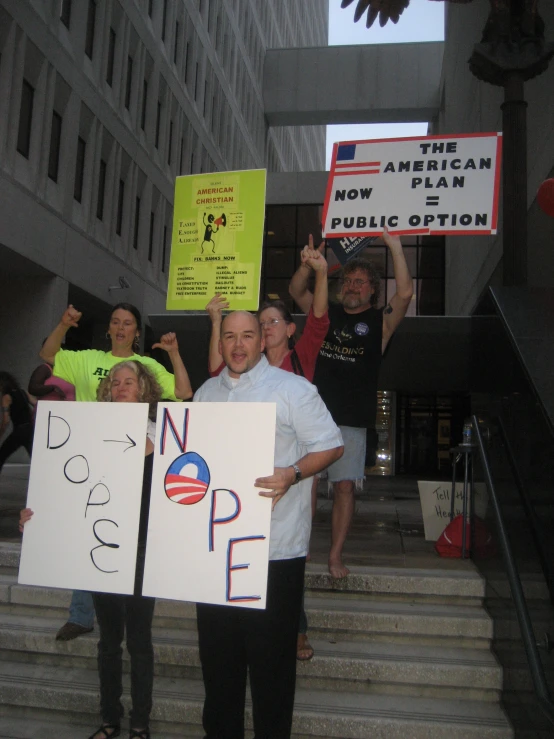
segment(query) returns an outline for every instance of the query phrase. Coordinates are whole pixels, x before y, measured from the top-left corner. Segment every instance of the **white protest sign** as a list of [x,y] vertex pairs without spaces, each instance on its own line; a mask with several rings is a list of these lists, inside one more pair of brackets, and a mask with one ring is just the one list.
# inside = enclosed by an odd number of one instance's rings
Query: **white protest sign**
[[25,525],[19,572],[19,583],[81,590],[133,594],[143,475],[148,405],[140,403],[85,403],[40,401],[37,410],[27,504],[34,512],[32,519]]
[[273,474],[276,418],[276,405],[272,403],[194,403],[190,404],[159,404],[143,591],[146,596],[265,609],[271,514],[271,500],[260,496],[253,484],[256,478]]
[[[450,522],[451,502],[452,483],[443,481],[418,481],[419,492],[422,509],[425,537],[426,541],[436,541]],[[488,495],[485,483],[475,483],[475,494],[474,498],[475,514],[484,520],[488,502]],[[454,516],[461,515],[463,511],[463,483],[457,482],[455,488],[455,499]],[[469,514],[469,496],[470,486],[468,486],[468,516]]]
[[497,233],[502,134],[498,133],[467,134],[335,143],[323,214],[324,238],[339,238],[380,235],[385,227],[398,234],[447,235],[484,235]]

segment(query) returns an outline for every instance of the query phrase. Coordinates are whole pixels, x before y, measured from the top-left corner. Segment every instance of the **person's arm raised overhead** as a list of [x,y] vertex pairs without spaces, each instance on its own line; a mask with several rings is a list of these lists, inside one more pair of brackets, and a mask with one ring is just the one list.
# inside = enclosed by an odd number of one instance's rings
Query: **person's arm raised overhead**
[[382,351],[384,352],[389,340],[405,315],[413,295],[413,284],[399,236],[391,235],[386,228],[382,237],[389,249],[393,262],[393,267],[396,284],[396,291],[384,309],[383,316],[383,328]]
[[299,267],[292,277],[289,286],[289,293],[300,307],[303,312],[307,314],[312,306],[314,299],[314,295],[308,288],[308,282],[313,266],[308,262],[307,255],[310,254],[312,258],[315,251],[318,251],[321,256],[324,246],[324,241],[317,250],[314,249],[313,236],[309,235],[309,244],[301,251],[301,263]]
[[167,352],[172,365],[175,379],[175,396],[180,399],[186,400],[192,397],[193,393],[189,377],[186,369],[180,355],[176,333],[170,332],[161,337],[159,342],[152,345],[152,349],[159,348]]
[[310,235],[309,244],[301,253],[302,262],[308,264],[315,274],[315,280],[313,298],[311,306],[315,317],[320,318],[326,314],[328,310],[328,282],[327,275],[328,267],[327,262],[323,254],[325,243],[324,241],[317,249],[313,249],[313,239]]
[[44,343],[39,353],[40,358],[53,365],[55,362],[55,357],[59,350],[67,332],[72,327],[78,327],[78,323],[83,314],[77,310],[70,304],[62,316],[59,323],[47,338]]
[[206,306],[206,310],[210,318],[212,326],[210,338],[208,367],[210,374],[216,374],[224,361],[219,350],[220,333],[222,320],[222,311],[229,308],[229,304],[226,298],[219,293],[216,293]]

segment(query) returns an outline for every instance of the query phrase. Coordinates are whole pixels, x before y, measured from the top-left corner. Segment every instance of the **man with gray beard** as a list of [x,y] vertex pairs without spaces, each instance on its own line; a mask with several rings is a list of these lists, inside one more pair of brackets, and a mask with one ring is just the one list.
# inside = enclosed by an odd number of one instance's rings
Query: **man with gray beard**
[[[341,430],[344,442],[344,456],[328,468],[329,481],[333,484],[332,537],[328,563],[330,574],[335,578],[345,577],[349,572],[342,560],[342,552],[354,511],[354,489],[361,489],[365,471],[367,429],[375,428],[377,397],[377,384],[381,358],[392,335],[405,315],[412,297],[412,282],[400,240],[385,230],[382,237],[390,252],[393,263],[396,291],[385,308],[377,308],[380,289],[380,277],[370,260],[363,258],[353,258],[344,267],[338,295],[339,305],[329,305],[330,328],[320,350],[316,366],[314,381],[335,422]],[[314,296],[307,288],[309,269],[302,264],[293,277],[289,289],[291,295],[305,313],[309,311]]]

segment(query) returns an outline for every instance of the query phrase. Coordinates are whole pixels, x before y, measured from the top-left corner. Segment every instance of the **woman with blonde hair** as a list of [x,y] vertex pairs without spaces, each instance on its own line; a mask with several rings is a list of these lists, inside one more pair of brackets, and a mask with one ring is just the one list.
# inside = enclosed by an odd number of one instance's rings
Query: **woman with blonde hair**
[[[156,403],[161,399],[161,389],[153,375],[139,362],[130,360],[114,365],[98,387],[97,398],[99,402],[141,402],[149,404],[149,418],[145,443],[145,456],[134,594],[128,595],[98,592],[92,593],[100,632],[100,639],[98,643],[98,665],[100,684],[100,701],[102,724],[89,739],[107,739],[120,736],[123,711],[121,700],[122,690],[122,642],[125,633],[131,664],[131,684],[130,739],[150,739],[149,720],[152,704],[153,674],[153,652],[151,630],[155,599],[141,596],[149,507],[155,432]],[[20,526],[24,525],[33,514],[29,508],[21,511]]]

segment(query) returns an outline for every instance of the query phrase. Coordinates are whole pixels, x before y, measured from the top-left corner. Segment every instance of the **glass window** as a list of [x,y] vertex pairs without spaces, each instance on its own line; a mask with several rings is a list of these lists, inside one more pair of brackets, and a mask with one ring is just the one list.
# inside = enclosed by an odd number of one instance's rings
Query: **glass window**
[[266,242],[267,246],[296,246],[296,206],[269,206],[266,212]]
[[78,137],[76,161],[74,189],[74,199],[81,204],[83,191],[84,173],[86,149],[86,142],[80,137]]
[[71,0],[61,0],[60,19],[65,26],[69,29],[70,28],[71,10],[71,4],[72,6]]
[[288,289],[290,278],[282,279],[276,279],[272,278],[266,280],[264,291],[261,296],[261,302],[269,300],[282,300],[287,305],[288,309],[292,312],[294,305],[293,301],[289,294]]
[[444,248],[442,244],[440,247],[434,246],[423,246],[419,247],[418,264],[418,268],[417,272],[418,276],[425,278],[433,278],[442,279],[444,275]]
[[91,60],[93,56],[95,34],[96,12],[96,0],[89,0],[88,6],[87,19],[85,43],[85,53]]
[[50,144],[48,166],[48,177],[55,182],[57,182],[59,169],[59,160],[61,140],[62,118],[56,111],[53,111],[52,118]]
[[133,60],[131,56],[128,56],[127,65],[127,73],[125,95],[125,108],[129,109],[130,105],[132,85],[132,80]]
[[179,40],[180,26],[179,21],[176,21],[175,24],[174,50],[173,55],[173,59],[175,65],[177,62],[178,54]]
[[168,148],[168,152],[167,161],[168,165],[171,165],[171,161],[173,137],[173,121],[170,121],[169,135]]
[[[406,246],[404,243],[404,237],[402,237],[403,245],[403,249],[410,274],[415,277],[418,272],[418,258],[417,260],[418,252],[418,246]],[[394,278],[394,266],[392,258],[388,248],[386,248],[387,254],[387,278]]]
[[167,242],[167,231],[168,233],[167,225],[164,225],[163,231],[162,250],[162,272],[165,272],[166,268],[166,264]]
[[295,250],[286,248],[268,248],[265,254],[265,266],[266,274],[275,277],[279,277],[290,278],[296,269],[295,262]]
[[124,202],[125,182],[121,179],[119,180],[118,195],[117,215],[116,220],[116,234],[121,236],[122,231],[123,209]]
[[150,222],[149,235],[148,261],[152,262],[153,252],[154,228],[155,222],[155,213],[151,212]]
[[163,5],[162,24],[161,35],[162,41],[165,41],[166,32],[167,10],[167,0],[163,0]]
[[418,299],[418,313],[421,315],[444,315],[444,279],[428,279],[424,278],[419,281],[420,287]]
[[146,78],[143,82],[143,94],[141,116],[141,128],[144,132],[145,128],[147,107],[148,85]]
[[104,209],[105,191],[105,187],[107,167],[107,163],[103,160],[100,161],[99,176],[98,189],[97,204],[97,208],[96,215],[99,220],[103,220]]
[[321,225],[321,217],[322,207],[317,205],[306,205],[297,207],[297,244],[307,244],[309,235],[313,236],[316,247],[322,242]]
[[156,131],[155,129],[155,147],[158,148],[159,144],[160,129],[161,123],[161,117],[162,105],[161,101],[158,101],[157,106]]
[[25,157],[29,159],[32,122],[34,95],[34,88],[25,78],[22,85],[20,111],[18,132],[17,145],[17,151]]
[[112,28],[110,28],[109,33],[109,41],[107,62],[106,81],[110,87],[113,82],[114,62],[115,56],[116,34],[115,30]]
[[141,200],[139,196],[136,197],[135,212],[134,223],[133,242],[133,246],[134,250],[138,250],[139,224],[140,226],[140,212]]

